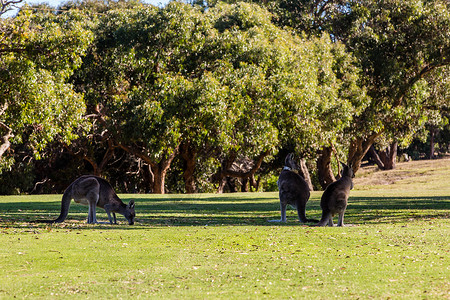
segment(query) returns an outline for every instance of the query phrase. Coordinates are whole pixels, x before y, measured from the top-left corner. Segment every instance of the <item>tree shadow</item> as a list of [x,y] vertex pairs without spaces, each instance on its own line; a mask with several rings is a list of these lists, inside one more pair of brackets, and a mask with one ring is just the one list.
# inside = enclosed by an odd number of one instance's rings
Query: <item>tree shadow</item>
[[438,196],[422,196],[418,197],[364,197],[350,198],[345,216],[354,215],[358,223],[390,223],[403,222],[418,219],[450,218],[450,197]]
[[[266,226],[301,226],[306,224],[298,222],[296,211],[292,209],[288,211],[288,222],[284,224],[267,222],[272,219],[279,219],[280,215],[277,196],[268,196],[264,194],[250,194],[255,197],[245,196],[217,196],[206,197],[190,196],[159,197],[154,195],[144,196],[137,199],[130,194],[123,198],[123,202],[128,202],[132,197],[136,202],[136,226],[125,225],[125,220],[122,215],[117,216],[120,225],[98,224],[102,229],[131,229],[146,226],[241,226],[249,225]],[[415,219],[450,218],[450,197],[436,196],[428,197],[350,197],[345,219],[349,223],[353,224],[402,222]],[[48,224],[33,223],[34,221],[55,219],[59,215],[60,207],[60,201],[44,202],[33,202],[17,201],[19,202],[0,203],[0,227],[19,227],[29,223],[38,226],[48,226]],[[81,228],[92,228],[93,225],[84,226],[87,216],[87,207],[72,202],[66,222]],[[312,198],[307,205],[307,218],[321,219],[320,199]],[[99,221],[107,221],[106,215],[102,209],[98,209],[97,213]],[[308,222],[308,227],[316,224]]]

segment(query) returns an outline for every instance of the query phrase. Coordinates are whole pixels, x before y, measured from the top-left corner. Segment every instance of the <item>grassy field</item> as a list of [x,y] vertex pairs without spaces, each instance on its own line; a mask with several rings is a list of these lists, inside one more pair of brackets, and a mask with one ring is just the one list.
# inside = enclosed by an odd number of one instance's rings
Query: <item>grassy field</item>
[[[61,195],[19,196],[0,196],[0,299],[23,298],[39,299],[80,298],[134,298],[139,299],[156,298],[171,299],[190,298],[211,299],[273,298],[329,299],[334,298],[359,299],[450,299],[450,221],[450,159],[399,164],[395,171],[383,172],[369,167],[358,172],[346,215],[346,222],[353,225],[345,228],[323,228],[297,223],[295,210],[289,210],[287,224],[271,224],[267,220],[279,218],[278,193],[175,195],[121,195],[124,201],[136,198],[137,224],[129,227],[121,215],[119,225],[86,225],[87,207],[72,203],[66,223],[50,226],[31,222],[35,220],[55,218],[59,213]],[[313,192],[307,207],[307,217],[320,218],[321,213],[319,203],[322,192]],[[100,220],[107,221],[106,214],[102,211],[97,214]]]

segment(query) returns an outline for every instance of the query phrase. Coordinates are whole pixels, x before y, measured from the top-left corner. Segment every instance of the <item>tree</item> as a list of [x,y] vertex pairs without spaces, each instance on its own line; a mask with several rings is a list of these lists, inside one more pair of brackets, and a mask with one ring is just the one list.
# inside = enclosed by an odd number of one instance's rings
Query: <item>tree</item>
[[[125,150],[146,162],[152,168],[154,192],[164,193],[164,178],[174,158],[180,154],[184,162],[185,191],[195,192],[195,169],[200,156],[207,162],[212,152],[216,157],[216,163],[219,167],[216,176],[221,191],[226,177],[239,177],[244,182],[255,182],[255,174],[266,157],[274,153],[281,143],[296,141],[298,154],[314,153],[316,147],[337,140],[364,93],[355,89],[353,74],[345,74],[351,65],[342,45],[333,44],[327,36],[311,40],[294,35],[271,24],[271,15],[264,9],[250,4],[219,5],[205,11],[185,4],[172,3],[163,9],[141,6],[109,11],[101,20],[96,30],[96,39],[82,69],[77,73],[75,82],[85,94],[88,106],[114,146]],[[245,169],[235,168],[237,161],[247,161]]]
[[449,63],[450,45],[450,38],[447,33],[450,29],[450,22],[449,3],[445,1],[399,1],[391,0],[382,2],[370,1],[360,1],[352,2],[347,14],[342,14],[343,19],[352,20],[348,29],[341,37],[358,59],[364,74],[364,82],[372,101],[360,118],[355,118],[352,142],[350,146],[348,159],[357,171],[362,158],[376,140],[383,134],[389,139],[409,135],[415,131],[424,121],[424,79]]
[[11,7],[16,7],[16,4],[18,4],[22,2],[24,0],[1,0],[0,5],[0,17],[5,13],[11,10],[13,8]]
[[[99,27],[97,46],[94,53],[87,58],[101,57],[101,63],[97,64],[86,64],[86,71],[82,71],[88,79],[85,89],[87,97],[103,116],[104,124],[119,147],[141,158],[151,166],[154,177],[154,192],[164,193],[164,178],[171,162],[182,146],[184,158],[189,162],[190,170],[186,169],[187,190],[193,191],[192,180],[187,175],[195,166],[194,160],[201,148],[217,148],[226,149],[231,143],[232,131],[246,99],[244,95],[239,98],[229,96],[238,93],[231,90],[228,84],[224,84],[219,80],[236,81],[239,75],[228,62],[222,59],[217,38],[217,30],[213,28],[207,17],[200,10],[178,3],[172,3],[164,9],[149,8],[115,12],[104,18]],[[121,18],[128,18],[133,21],[124,26],[119,24]],[[101,70],[97,69],[98,64],[102,66]],[[101,72],[100,76],[90,77]]]
[[[331,168],[331,155],[333,146],[339,148],[347,143],[349,137],[344,134],[344,129],[350,126],[352,118],[359,115],[367,104],[368,99],[364,87],[360,88],[360,77],[361,73],[356,66],[357,61],[333,35],[324,34],[331,26],[333,17],[342,5],[344,1],[259,1],[275,14],[270,17],[272,21],[281,26],[289,26],[295,29],[301,37],[302,47],[293,47],[289,45],[278,54],[279,59],[286,62],[284,74],[275,78],[277,82],[273,90],[279,94],[273,98],[281,97],[277,104],[273,119],[280,133],[279,138],[283,148],[293,148],[302,157],[315,158],[319,152],[317,163],[319,180],[323,187],[335,180]],[[218,5],[213,1],[208,1],[208,5],[213,6]],[[291,58],[292,52],[302,60]],[[285,80],[284,76],[288,76],[289,80]]]
[[[448,140],[450,109],[450,93],[450,66],[446,66],[425,77],[424,88],[426,92],[423,100],[424,112],[424,121],[421,127],[410,138],[414,143],[413,147],[403,147],[403,149],[416,158],[422,157],[426,157],[430,159],[434,158],[436,152],[445,154],[448,150],[449,138]],[[419,144],[424,144],[424,148],[418,149]]]
[[442,149],[448,149],[449,140],[447,139],[446,148],[445,145],[445,138],[443,137],[439,140],[439,135],[443,135],[449,130],[450,110],[450,66],[447,66],[438,70],[431,75],[426,77],[429,93],[424,104],[426,108],[427,117],[424,129],[429,131],[430,147],[428,154],[428,158],[432,159],[435,155],[435,142],[439,142],[442,143]]
[[85,108],[82,96],[74,91],[72,85],[67,83],[68,78],[81,63],[81,59],[92,38],[91,32],[83,26],[83,17],[78,13],[68,13],[57,15],[45,12],[33,12],[27,8],[14,18],[0,19],[0,130],[2,134],[2,143],[0,147],[0,159],[4,168],[11,162],[12,155],[5,157],[5,153],[15,144],[25,143],[34,153],[35,157],[39,157],[41,152],[47,144],[57,138],[68,143],[76,137],[74,130],[83,124],[83,117]]
[[361,160],[373,144],[383,135],[395,145],[395,139],[404,139],[415,132],[424,121],[423,113],[427,107],[422,101],[423,92],[417,92],[423,88],[422,80],[442,67],[448,65],[449,50],[449,2],[441,0],[435,1],[402,1],[396,0],[380,1],[366,0],[344,1],[337,0],[323,1],[290,1],[280,0],[269,6],[276,15],[275,20],[280,24],[289,25],[300,32],[304,31],[311,35],[326,33],[330,35],[334,41],[342,41],[357,60],[357,64],[362,73],[360,85],[367,90],[368,104],[364,112],[354,116],[352,124],[345,130],[350,138],[348,149],[348,161],[352,163],[355,172],[359,167]]
[[[192,82],[185,72],[192,72],[190,56],[197,47],[201,48],[204,37],[202,24],[204,20],[201,12],[180,3],[173,3],[165,9],[141,6],[109,12],[101,21],[98,28],[96,42],[78,79],[84,90],[89,104],[96,108],[97,115],[115,145],[143,160],[151,167],[152,178],[152,192],[163,193],[165,176],[174,157],[178,154],[182,139],[182,131],[190,129],[185,123],[195,117],[189,104],[190,99],[196,99],[196,83],[203,84],[196,79]],[[214,86],[214,81],[208,81],[205,76],[203,83],[207,86]],[[197,110],[202,106],[196,105]]]
[[[351,63],[352,58],[346,53],[343,44],[332,43],[328,37],[308,38],[294,35],[273,25],[269,14],[263,9],[239,3],[234,5],[218,5],[208,11],[219,16],[215,27],[224,32],[219,42],[225,41],[228,48],[236,49],[231,56],[236,75],[224,72],[225,76],[219,80],[228,85],[233,94],[233,100],[238,103],[244,94],[244,109],[234,128],[233,141],[236,148],[220,151],[225,154],[218,176],[223,186],[226,176],[239,177],[245,181],[249,179],[254,182],[255,171],[259,168],[264,158],[286,144],[295,144],[295,150],[301,157],[312,155],[318,147],[335,143],[342,138],[344,128],[349,125],[352,115],[363,109],[365,92],[356,85],[358,75]],[[249,160],[254,161],[241,170],[236,169],[235,161]],[[216,10],[225,11],[225,15],[221,16]],[[228,53],[220,48],[220,53]],[[239,140],[240,135],[245,139]]]

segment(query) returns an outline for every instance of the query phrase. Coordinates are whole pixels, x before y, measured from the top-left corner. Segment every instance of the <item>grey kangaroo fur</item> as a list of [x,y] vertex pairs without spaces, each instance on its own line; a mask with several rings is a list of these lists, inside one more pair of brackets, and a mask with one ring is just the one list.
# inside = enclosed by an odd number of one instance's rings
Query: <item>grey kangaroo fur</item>
[[110,184],[105,179],[91,175],[86,175],[78,178],[70,184],[63,194],[61,205],[61,212],[58,218],[52,221],[41,221],[45,223],[62,223],[67,217],[72,198],[77,203],[89,206],[88,219],[88,223],[91,224],[98,223],[96,217],[96,208],[97,206],[104,209],[108,216],[109,222],[112,224],[117,224],[115,213],[119,213],[125,216],[130,226],[134,224],[135,214],[135,204],[133,199],[129,201],[128,205],[124,204],[120,198],[119,198]]
[[297,209],[299,221],[304,223],[309,222],[318,222],[317,220],[311,219],[307,219],[305,214],[306,206],[310,196],[310,190],[304,178],[295,172],[293,171],[299,168],[294,160],[293,152],[286,156],[285,162],[285,166],[282,171],[277,182],[279,193],[281,213],[281,220],[271,220],[268,222],[286,222],[286,208],[288,204]]
[[341,162],[343,166],[342,175],[340,179],[330,184],[326,189],[323,194],[321,198],[322,217],[317,226],[334,226],[333,221],[334,214],[338,214],[338,226],[344,226],[344,216],[350,191],[353,187],[352,177],[353,179],[355,177],[351,165],[349,166]]

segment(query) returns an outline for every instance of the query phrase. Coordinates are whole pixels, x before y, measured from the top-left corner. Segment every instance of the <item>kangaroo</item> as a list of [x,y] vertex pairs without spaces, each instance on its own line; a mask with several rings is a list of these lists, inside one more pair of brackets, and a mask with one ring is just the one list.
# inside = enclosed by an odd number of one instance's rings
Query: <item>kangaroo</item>
[[310,190],[305,180],[293,170],[299,169],[293,158],[294,156],[292,152],[286,156],[285,165],[281,173],[277,182],[279,193],[281,213],[281,220],[269,220],[269,222],[286,222],[286,208],[288,204],[297,209],[298,216],[300,222],[317,222],[317,220],[307,219],[305,214],[306,206],[310,196]]
[[[96,176],[86,175],[78,178],[70,184],[63,194],[61,205],[61,213],[57,219],[50,221],[43,221],[46,223],[60,223],[64,221],[68,214],[70,203],[73,198],[76,203],[79,203],[85,205],[89,205],[88,220],[87,219],[88,224],[98,223],[96,217],[96,206],[102,208],[106,211],[110,224],[117,224],[115,213],[119,213],[125,216],[130,226],[134,224],[135,214],[134,206],[135,207],[134,199],[129,201],[128,205],[124,204],[120,198],[119,198],[110,184],[104,179]],[[111,216],[112,212],[113,219]]]
[[350,191],[353,187],[352,177],[354,179],[354,173],[351,167],[341,162],[343,166],[342,175],[340,179],[330,184],[326,189],[323,194],[321,198],[322,217],[317,226],[334,226],[333,222],[333,218],[336,213],[339,215],[338,220],[338,226],[344,226],[344,214],[347,206],[347,202],[349,195]]

